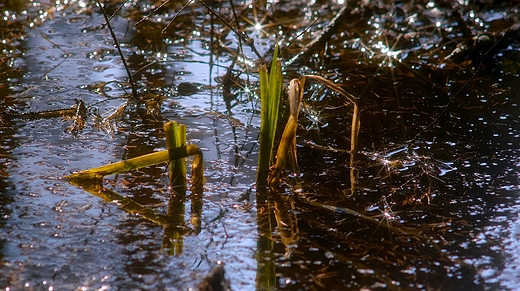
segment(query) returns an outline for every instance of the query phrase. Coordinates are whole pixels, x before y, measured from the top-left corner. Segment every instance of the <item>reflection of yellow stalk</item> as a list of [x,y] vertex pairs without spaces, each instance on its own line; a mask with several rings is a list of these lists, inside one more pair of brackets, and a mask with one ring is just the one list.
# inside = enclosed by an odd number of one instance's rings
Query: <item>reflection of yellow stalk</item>
[[90,181],[82,183],[78,183],[77,181],[71,181],[72,184],[79,187],[88,192],[103,199],[108,202],[116,202],[126,211],[130,213],[138,215],[158,225],[165,226],[169,224],[168,218],[166,215],[157,213],[153,210],[146,207],[136,202],[130,198],[121,195],[109,189],[104,188],[100,183],[95,183],[98,181]]

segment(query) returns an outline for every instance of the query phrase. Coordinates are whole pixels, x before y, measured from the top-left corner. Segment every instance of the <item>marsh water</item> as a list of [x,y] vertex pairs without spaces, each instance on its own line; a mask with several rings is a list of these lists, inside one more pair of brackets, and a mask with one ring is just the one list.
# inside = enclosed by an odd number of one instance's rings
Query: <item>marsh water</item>
[[[520,51],[519,36],[520,4],[516,1],[365,1],[344,3],[340,1],[211,1],[206,4],[174,1],[106,1],[104,7],[130,69],[141,103],[120,109],[132,96],[126,70],[100,10],[94,1],[6,1],[1,4],[0,98],[0,287],[6,290],[193,290],[216,265],[223,265],[230,290],[518,290],[520,286],[520,123]],[[127,212],[120,199],[98,197],[62,178],[72,173],[165,149],[163,123],[172,119],[187,126],[187,140],[203,149],[205,179],[200,228],[192,224],[191,199],[184,202],[185,224],[173,237],[164,228],[139,214]],[[342,96],[318,83],[307,81],[298,127],[298,169],[287,171],[280,191],[287,205],[277,206],[272,221],[290,215],[293,224],[287,228],[273,222],[270,234],[258,217],[255,188],[259,129],[258,64],[269,61],[276,43],[280,44],[285,81],[306,74],[316,74],[338,84],[357,98],[361,108],[360,149],[353,167],[349,159],[352,106]],[[104,178],[102,186],[159,214],[169,213],[168,165],[164,164]],[[236,33],[243,33],[253,40],[250,47]]]

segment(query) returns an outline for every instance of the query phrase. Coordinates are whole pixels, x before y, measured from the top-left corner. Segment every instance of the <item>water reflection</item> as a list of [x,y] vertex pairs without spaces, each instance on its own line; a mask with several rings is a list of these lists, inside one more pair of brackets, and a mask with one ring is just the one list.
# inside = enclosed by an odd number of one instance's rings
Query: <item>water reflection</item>
[[[24,25],[38,24],[40,29],[4,39],[2,51],[0,80],[1,112],[19,113],[69,107],[81,98],[90,109],[86,124],[75,137],[66,132],[71,123],[57,116],[35,120],[15,120],[1,116],[2,145],[0,227],[9,233],[2,236],[2,270],[9,275],[0,284],[32,288],[127,288],[157,290],[193,286],[193,278],[209,271],[217,261],[224,260],[234,289],[248,290],[265,287],[284,289],[425,289],[516,289],[514,271],[518,261],[517,238],[518,140],[517,109],[518,49],[514,37],[481,68],[478,58],[485,52],[472,46],[487,39],[485,32],[499,38],[518,13],[517,4],[465,3],[385,3],[370,0],[348,10],[331,39],[287,70],[288,75],[308,71],[328,77],[359,97],[362,104],[362,128],[357,191],[347,191],[351,181],[348,159],[350,113],[334,94],[311,88],[300,130],[301,175],[295,175],[279,197],[257,204],[257,214],[249,201],[254,173],[257,114],[253,54],[227,27],[195,3],[169,22],[184,3],[171,1],[133,29],[126,19],[137,22],[158,7],[145,1],[129,6],[113,20],[141,91],[150,105],[140,111],[126,110],[124,117],[113,121],[113,130],[105,132],[95,130],[95,106],[101,115],[120,107],[126,97],[125,75],[106,31],[97,29],[103,20],[90,1],[32,5],[24,16],[18,2],[7,1],[3,20],[16,26],[21,16],[31,18]],[[107,180],[109,187],[124,195],[117,196],[101,186],[91,191],[148,214],[139,204],[153,207],[147,218],[159,224],[129,214],[60,181],[58,177],[79,170],[157,150],[164,146],[161,133],[162,119],[186,120],[189,137],[207,151],[206,198],[189,201],[171,199],[162,167],[154,167]],[[212,3],[212,8],[253,38],[259,52],[267,52],[274,41],[293,44],[283,52],[286,59],[304,49],[339,8],[326,1],[295,4],[282,2],[245,5],[234,18],[229,2]],[[453,51],[472,52],[473,56],[458,62]],[[121,3],[112,0],[106,8],[113,13]],[[161,247],[177,257],[163,256]],[[186,206],[196,215],[186,218]],[[461,37],[470,45],[462,50]]]

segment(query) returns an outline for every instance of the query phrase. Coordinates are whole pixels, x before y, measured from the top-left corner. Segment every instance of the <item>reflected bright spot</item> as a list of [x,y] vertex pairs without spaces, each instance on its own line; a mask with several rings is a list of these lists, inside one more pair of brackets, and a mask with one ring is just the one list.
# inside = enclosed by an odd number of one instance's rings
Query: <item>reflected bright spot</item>
[[254,30],[261,31],[262,29],[262,25],[260,23],[256,23],[254,27],[256,29]]
[[381,53],[387,56],[392,58],[397,59],[400,52],[401,51],[394,51],[387,47],[383,42],[379,41],[375,46],[376,48],[380,49]]
[[253,66],[255,65],[254,62],[248,59],[242,57],[238,57],[238,62],[242,63],[249,66]]

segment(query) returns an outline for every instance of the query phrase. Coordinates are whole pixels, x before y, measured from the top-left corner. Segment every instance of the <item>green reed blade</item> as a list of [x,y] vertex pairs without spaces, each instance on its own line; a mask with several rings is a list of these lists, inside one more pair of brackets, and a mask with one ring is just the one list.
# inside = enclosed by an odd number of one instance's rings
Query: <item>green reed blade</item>
[[281,63],[278,59],[278,47],[276,47],[273,55],[273,59],[269,76],[267,74],[267,69],[265,65],[260,65],[259,71],[260,83],[261,120],[260,129],[260,141],[259,158],[257,176],[257,186],[266,185],[267,175],[272,159],[273,148],[278,120],[280,103],[282,94],[281,93],[283,80],[282,78]]

